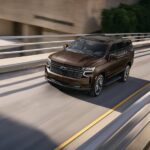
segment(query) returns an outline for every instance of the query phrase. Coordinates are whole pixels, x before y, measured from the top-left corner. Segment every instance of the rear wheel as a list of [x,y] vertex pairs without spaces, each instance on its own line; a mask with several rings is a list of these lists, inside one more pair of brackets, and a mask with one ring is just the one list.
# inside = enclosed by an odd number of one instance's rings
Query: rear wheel
[[130,67],[131,66],[127,65],[124,71],[121,76],[121,80],[122,82],[126,82],[129,76],[130,68]]
[[95,97],[100,95],[103,87],[104,78],[102,74],[100,74],[97,78],[92,89],[91,88],[90,95],[94,97]]

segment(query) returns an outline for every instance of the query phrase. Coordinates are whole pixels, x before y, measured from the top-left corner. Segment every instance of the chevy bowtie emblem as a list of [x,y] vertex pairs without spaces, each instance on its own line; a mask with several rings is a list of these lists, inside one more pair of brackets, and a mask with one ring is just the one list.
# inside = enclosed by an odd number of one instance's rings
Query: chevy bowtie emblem
[[60,69],[63,70],[67,70],[67,68],[63,66],[60,66]]

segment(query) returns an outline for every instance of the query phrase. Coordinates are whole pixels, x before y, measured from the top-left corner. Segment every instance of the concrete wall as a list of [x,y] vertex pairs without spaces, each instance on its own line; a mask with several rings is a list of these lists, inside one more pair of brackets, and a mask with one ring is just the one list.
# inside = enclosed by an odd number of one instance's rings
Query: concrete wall
[[13,35],[14,33],[14,23],[11,21],[1,20],[0,18],[0,35],[7,35],[5,36],[9,35]]
[[29,25],[41,27],[41,33],[46,33],[47,29],[49,29],[55,31],[65,33],[83,33],[92,32],[96,31],[100,29],[100,13],[104,7],[105,8],[115,7],[121,3],[119,2],[130,4],[137,2],[139,0],[4,0],[0,0],[1,5],[0,6],[0,18],[12,21],[18,22]]

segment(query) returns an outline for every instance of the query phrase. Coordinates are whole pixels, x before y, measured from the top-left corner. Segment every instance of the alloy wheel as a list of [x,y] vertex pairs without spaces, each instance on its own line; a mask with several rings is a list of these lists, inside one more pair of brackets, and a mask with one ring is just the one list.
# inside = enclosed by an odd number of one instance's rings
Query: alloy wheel
[[95,82],[95,87],[94,91],[95,89],[95,94],[96,96],[100,95],[101,92],[103,87],[103,82],[104,80],[103,75],[99,75]]
[[130,67],[129,65],[128,65],[125,70],[124,73],[124,79],[122,80],[127,81],[128,77],[129,77]]

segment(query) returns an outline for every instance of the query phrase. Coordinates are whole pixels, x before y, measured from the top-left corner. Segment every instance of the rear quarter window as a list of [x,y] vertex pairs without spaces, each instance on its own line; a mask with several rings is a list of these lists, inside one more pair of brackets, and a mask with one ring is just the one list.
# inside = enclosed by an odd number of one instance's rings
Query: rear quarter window
[[125,41],[124,43],[124,47],[128,50],[126,51],[133,51],[133,46],[131,41]]

